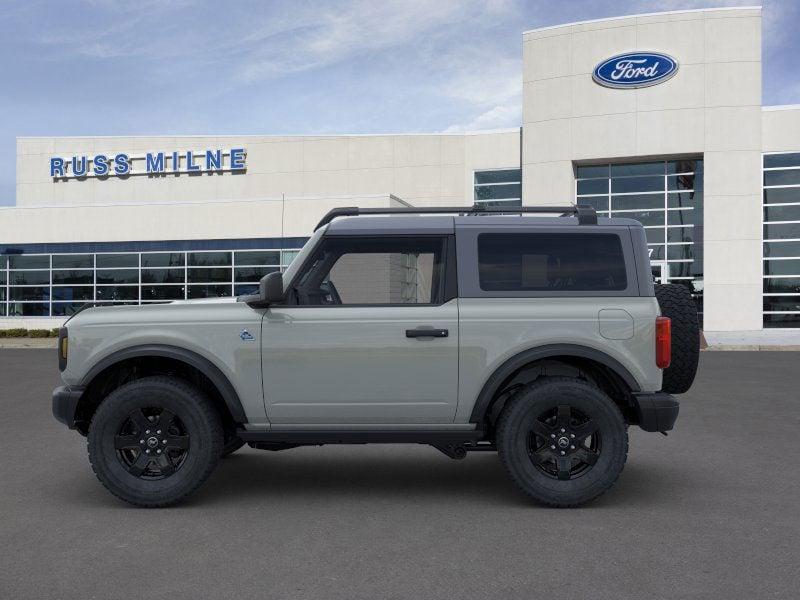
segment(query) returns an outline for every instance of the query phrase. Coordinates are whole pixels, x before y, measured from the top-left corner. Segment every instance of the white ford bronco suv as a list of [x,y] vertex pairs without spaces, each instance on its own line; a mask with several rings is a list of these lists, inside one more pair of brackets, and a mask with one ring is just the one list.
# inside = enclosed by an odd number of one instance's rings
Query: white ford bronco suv
[[87,436],[89,459],[96,475],[111,493],[132,504],[153,508],[179,502],[204,482],[222,457],[243,446],[278,451],[304,445],[380,443],[426,443],[455,459],[474,451],[496,451],[514,482],[534,500],[553,506],[575,506],[595,498],[614,484],[626,463],[629,424],[655,433],[671,430],[679,412],[673,395],[690,389],[700,353],[697,313],[688,289],[675,285],[654,286],[643,227],[635,220],[598,218],[593,208],[579,207],[336,209],[327,214],[288,270],[264,277],[255,296],[134,306],[88,307],[72,317],[60,331],[58,354],[64,385],[53,391],[53,413],[59,421]]

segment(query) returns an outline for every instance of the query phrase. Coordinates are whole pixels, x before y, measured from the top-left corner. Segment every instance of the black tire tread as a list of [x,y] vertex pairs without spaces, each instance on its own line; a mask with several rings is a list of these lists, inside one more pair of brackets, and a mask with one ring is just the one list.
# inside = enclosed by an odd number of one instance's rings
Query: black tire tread
[[655,292],[662,314],[671,319],[672,345],[671,365],[663,373],[662,390],[667,393],[678,394],[688,392],[695,378],[699,361],[700,345],[700,335],[697,309],[689,291],[685,286],[673,284],[655,285]]
[[[219,415],[216,409],[208,398],[188,382],[178,378],[167,376],[153,376],[132,381],[116,389],[103,400],[93,415],[89,429],[91,433],[93,423],[97,420],[105,417],[105,413],[114,410],[113,399],[133,387],[145,384],[169,387],[194,397],[198,409],[215,432],[212,439],[208,441],[214,449],[213,456],[219,458],[222,451],[223,431]],[[89,461],[93,471],[105,488],[114,496],[132,505],[144,508],[160,508],[169,506],[179,503],[198,489],[212,473],[217,464],[216,460],[208,461],[200,475],[178,496],[166,501],[161,502],[153,501],[143,502],[121,495],[106,483],[95,464],[90,444],[87,444]]]
[[[602,495],[614,486],[625,465],[629,448],[629,441],[627,435],[624,435],[624,454],[621,467],[612,480],[603,488],[599,489],[597,493],[575,502],[556,501],[549,497],[537,494],[522,481],[511,467],[504,452],[498,453],[505,469],[517,487],[538,503],[555,508],[570,508],[579,506],[594,500]],[[507,422],[513,412],[511,408],[515,405],[526,401],[529,393],[556,383],[565,383],[586,388],[595,393],[605,394],[596,386],[584,380],[567,377],[542,377],[525,386],[511,397],[498,418],[496,429],[498,440],[507,426]],[[606,396],[609,404],[621,422],[625,423],[625,419],[616,403]]]

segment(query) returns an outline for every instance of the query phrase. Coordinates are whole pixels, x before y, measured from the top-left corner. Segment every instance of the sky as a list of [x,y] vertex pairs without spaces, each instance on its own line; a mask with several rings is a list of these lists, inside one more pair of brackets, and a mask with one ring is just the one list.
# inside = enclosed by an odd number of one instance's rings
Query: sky
[[[231,2],[174,0],[0,0],[0,51],[5,58],[0,69],[0,205],[15,204],[16,136],[299,134],[430,132],[507,128],[521,126],[522,32],[533,28],[595,18],[682,9],[756,4],[753,0],[357,0],[240,0]],[[800,54],[800,0],[765,0],[763,43],[763,104],[800,104],[800,76],[796,59]]]

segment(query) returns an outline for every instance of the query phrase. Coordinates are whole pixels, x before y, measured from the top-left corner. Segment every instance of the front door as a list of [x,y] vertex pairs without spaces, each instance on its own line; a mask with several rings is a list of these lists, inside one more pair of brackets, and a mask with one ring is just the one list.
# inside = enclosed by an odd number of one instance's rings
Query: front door
[[446,286],[448,236],[388,236],[380,237],[327,237],[302,268],[288,293],[287,305],[269,307],[262,324],[262,368],[267,416],[273,424],[437,424],[452,422],[456,411],[458,371],[458,301]]

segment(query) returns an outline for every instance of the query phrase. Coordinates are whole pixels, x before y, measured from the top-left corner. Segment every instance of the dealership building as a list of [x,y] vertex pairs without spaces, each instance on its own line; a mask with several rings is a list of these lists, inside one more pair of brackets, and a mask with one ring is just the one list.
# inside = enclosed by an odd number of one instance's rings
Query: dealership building
[[84,303],[145,303],[250,293],[265,273],[287,266],[325,212],[336,206],[431,206],[592,204],[601,214],[639,219],[646,228],[654,275],[659,281],[686,284],[697,299],[706,332],[733,332],[800,329],[800,106],[762,106],[761,8],[725,8],[628,16],[542,28],[523,33],[523,119],[520,127],[508,130],[462,133],[310,136],[20,137],[17,142],[16,207],[0,208],[0,327],[55,327]]

